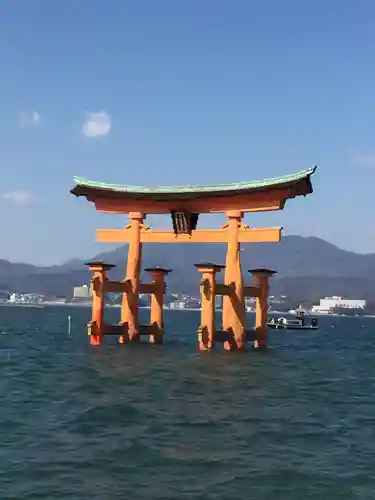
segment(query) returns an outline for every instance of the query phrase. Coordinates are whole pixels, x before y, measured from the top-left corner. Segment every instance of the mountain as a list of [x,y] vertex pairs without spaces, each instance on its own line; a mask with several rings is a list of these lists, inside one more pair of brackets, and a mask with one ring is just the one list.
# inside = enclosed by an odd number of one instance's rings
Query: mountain
[[[258,267],[267,267],[277,270],[278,274],[272,280],[272,293],[283,294],[302,300],[312,301],[323,295],[348,295],[375,301],[375,254],[364,255],[342,250],[334,245],[316,237],[284,236],[280,243],[243,244],[242,263],[246,281],[246,270]],[[90,276],[82,260],[75,259],[64,264],[46,267],[42,267],[0,260],[0,288],[14,291],[64,295],[71,295],[73,286],[89,282]],[[198,294],[199,274],[193,267],[196,262],[209,261],[221,264],[225,263],[225,245],[189,244],[168,245],[156,244],[143,245],[143,268],[158,265],[170,268],[174,271],[168,276],[168,286],[170,291],[183,291]],[[120,247],[113,251],[103,253],[94,257],[117,266],[110,272],[113,279],[123,278],[126,266],[127,247]],[[143,274],[142,279],[148,279]]]

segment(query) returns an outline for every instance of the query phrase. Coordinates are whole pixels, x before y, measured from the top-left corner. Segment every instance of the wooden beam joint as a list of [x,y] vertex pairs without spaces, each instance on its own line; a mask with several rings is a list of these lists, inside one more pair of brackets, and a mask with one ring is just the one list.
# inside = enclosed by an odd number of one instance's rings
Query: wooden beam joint
[[131,290],[131,282],[130,280],[122,281],[118,281],[106,280],[105,283],[105,292],[120,293],[129,293]]
[[234,290],[234,286],[231,284],[216,284],[216,290],[215,288],[216,295],[226,296],[230,296],[233,294]]
[[257,285],[247,285],[249,286],[244,286],[244,297],[259,297],[260,293],[260,287]]
[[155,283],[141,283],[140,286],[140,293],[146,294],[150,294],[151,295],[156,293],[156,289],[157,287]]

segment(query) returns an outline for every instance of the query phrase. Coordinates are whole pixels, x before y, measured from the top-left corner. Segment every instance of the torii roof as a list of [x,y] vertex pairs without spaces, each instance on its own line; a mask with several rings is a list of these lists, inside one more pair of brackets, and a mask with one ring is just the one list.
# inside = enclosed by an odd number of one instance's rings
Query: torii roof
[[248,181],[228,184],[206,185],[168,186],[153,187],[133,186],[114,184],[109,184],[101,182],[87,180],[79,177],[74,178],[76,185],[72,188],[71,193],[77,196],[84,196],[90,201],[95,201],[99,199],[126,200],[141,200],[157,202],[180,202],[184,200],[194,200],[205,199],[215,197],[232,197],[248,195],[252,195],[263,192],[273,192],[281,190],[289,192],[285,199],[301,195],[306,195],[313,192],[312,185],[310,179],[311,175],[315,172],[316,167],[314,167],[297,173],[279,177],[255,181]]

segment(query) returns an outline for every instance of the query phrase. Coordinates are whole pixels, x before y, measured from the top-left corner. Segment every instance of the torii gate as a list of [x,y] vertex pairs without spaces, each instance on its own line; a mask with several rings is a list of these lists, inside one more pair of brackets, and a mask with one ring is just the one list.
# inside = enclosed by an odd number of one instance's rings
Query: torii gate
[[[202,276],[201,286],[202,306],[201,324],[198,331],[199,349],[210,350],[216,341],[223,341],[226,349],[243,349],[247,339],[255,340],[255,346],[266,347],[269,278],[275,272],[267,269],[251,270],[256,283],[244,286],[240,260],[240,243],[280,242],[282,228],[251,228],[243,223],[244,213],[284,209],[286,200],[313,192],[310,176],[315,172],[315,167],[298,173],[279,178],[225,185],[146,188],[108,184],[75,178],[76,185],[70,192],[77,196],[83,196],[95,205],[97,211],[129,215],[129,224],[123,229],[97,229],[97,241],[107,243],[129,243],[126,275],[124,281],[110,281],[106,274],[112,266],[101,262],[87,263],[93,274],[93,300],[92,319],[89,325],[90,342],[95,345],[101,343],[105,334],[119,334],[120,343],[139,340],[141,335],[147,335],[151,343],[162,342],[164,330],[163,321],[163,302],[165,290],[165,277],[171,270],[159,268],[145,269],[151,273],[152,283],[146,284],[140,282],[141,258],[142,243],[227,243],[227,254],[225,266],[214,263],[203,263],[195,265]],[[119,292],[123,294],[120,324],[107,326],[103,321],[104,298],[105,292]],[[219,229],[196,229],[200,213],[225,213],[228,222]],[[147,214],[171,214],[173,230],[153,230],[143,224]],[[151,316],[149,325],[141,326],[139,322],[139,293],[149,293],[151,297]],[[245,296],[256,297],[256,323],[254,332],[247,331],[245,325]],[[215,323],[215,295],[223,295],[222,329],[217,331]],[[216,284],[216,273],[225,267],[224,284]]]

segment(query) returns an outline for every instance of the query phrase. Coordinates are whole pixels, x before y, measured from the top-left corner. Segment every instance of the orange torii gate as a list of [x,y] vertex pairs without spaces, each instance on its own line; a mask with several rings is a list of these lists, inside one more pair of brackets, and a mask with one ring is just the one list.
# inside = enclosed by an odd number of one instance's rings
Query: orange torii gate
[[[227,243],[227,253],[225,266],[214,263],[196,263],[197,270],[202,274],[201,289],[202,303],[201,324],[198,330],[199,349],[210,350],[216,341],[222,341],[227,349],[243,349],[246,340],[254,340],[257,347],[266,347],[269,278],[275,271],[264,269],[251,270],[254,280],[252,285],[244,285],[240,259],[240,243],[279,242],[281,237],[281,228],[251,228],[243,223],[244,213],[284,209],[286,200],[313,192],[310,176],[315,172],[315,167],[296,174],[260,181],[224,185],[146,188],[107,184],[75,178],[76,185],[70,192],[77,196],[83,196],[95,205],[97,211],[129,215],[129,224],[123,229],[97,229],[97,241],[108,243],[129,243],[126,275],[124,281],[111,281],[107,274],[112,265],[101,262],[87,263],[93,274],[93,298],[92,319],[89,325],[90,342],[95,345],[101,343],[105,334],[118,334],[120,343],[139,340],[141,335],[147,335],[151,343],[162,343],[164,331],[163,318],[163,303],[165,291],[165,277],[171,270],[160,268],[145,269],[151,274],[151,283],[140,283],[142,243]],[[117,325],[108,325],[103,322],[104,298],[106,292],[122,292],[121,322]],[[225,213],[228,222],[219,229],[196,229],[200,213]],[[143,223],[147,214],[171,214],[173,230],[152,230]],[[150,324],[141,326],[139,322],[139,293],[151,294],[151,311]],[[256,297],[256,319],[255,330],[245,330],[245,297]],[[222,329],[217,330],[215,323],[215,295],[223,295]],[[216,273],[225,268],[224,284],[216,283]]]

